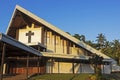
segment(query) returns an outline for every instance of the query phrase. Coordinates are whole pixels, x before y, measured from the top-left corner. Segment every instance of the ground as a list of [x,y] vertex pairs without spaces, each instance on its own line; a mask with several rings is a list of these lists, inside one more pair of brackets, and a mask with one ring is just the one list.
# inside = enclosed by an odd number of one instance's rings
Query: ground
[[[43,74],[45,75],[41,75],[35,76],[30,78],[30,80],[96,80],[94,79],[89,79],[90,76],[93,76],[94,78],[93,74]],[[104,74],[103,77],[107,79],[103,79],[105,80],[120,80],[120,73],[113,73],[111,74]]]

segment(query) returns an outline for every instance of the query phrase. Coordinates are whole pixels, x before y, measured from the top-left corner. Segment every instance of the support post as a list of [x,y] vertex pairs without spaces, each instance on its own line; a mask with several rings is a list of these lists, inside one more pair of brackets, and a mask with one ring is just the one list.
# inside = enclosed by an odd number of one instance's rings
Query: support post
[[72,62],[72,64],[73,74],[75,73],[74,70],[75,72],[74,67],[74,62]]
[[53,73],[53,58],[51,58],[51,73]]
[[27,59],[26,66],[26,79],[28,80],[28,74],[29,62],[29,55],[27,55]]
[[58,73],[60,73],[60,68],[59,70],[60,66],[59,68],[60,65],[58,60]]
[[112,71],[112,62],[110,62],[110,74]]
[[[39,69],[40,65],[39,56],[38,57],[37,65],[38,69],[38,76],[40,72],[39,70],[41,69]],[[38,51],[40,51],[40,46],[38,46]]]
[[39,74],[39,69],[40,71],[39,66],[40,68],[39,56],[38,57],[37,65],[38,69],[38,76]]
[[0,71],[1,75],[0,79],[3,80],[3,69],[5,56],[6,44],[4,42],[2,52],[1,65],[1,73]]
[[80,73],[82,73],[82,63],[80,63]]
[[103,65],[103,75],[104,73],[104,63]]

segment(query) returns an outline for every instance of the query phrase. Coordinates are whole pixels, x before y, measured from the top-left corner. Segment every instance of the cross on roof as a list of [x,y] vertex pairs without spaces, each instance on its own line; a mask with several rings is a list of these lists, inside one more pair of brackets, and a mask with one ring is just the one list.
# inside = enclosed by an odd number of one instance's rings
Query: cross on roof
[[34,32],[28,31],[30,32],[26,33],[26,36],[28,36],[28,43],[31,43],[31,36],[34,35]]

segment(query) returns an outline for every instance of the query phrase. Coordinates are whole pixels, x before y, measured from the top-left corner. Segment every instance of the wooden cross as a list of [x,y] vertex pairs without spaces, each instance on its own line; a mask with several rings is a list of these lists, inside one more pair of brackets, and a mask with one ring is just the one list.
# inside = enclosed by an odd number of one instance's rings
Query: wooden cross
[[28,36],[28,43],[31,43],[31,36],[34,35],[34,32],[28,31],[30,32],[26,33],[26,36]]

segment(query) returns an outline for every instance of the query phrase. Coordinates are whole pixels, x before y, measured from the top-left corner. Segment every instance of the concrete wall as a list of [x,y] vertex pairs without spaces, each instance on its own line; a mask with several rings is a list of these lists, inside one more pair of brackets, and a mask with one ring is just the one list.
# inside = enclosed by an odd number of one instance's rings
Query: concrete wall
[[19,29],[18,34],[19,32],[18,41],[25,43],[28,43],[28,36],[26,36],[26,32],[27,33],[30,31],[35,34],[31,36],[31,43],[38,42],[42,43],[41,42],[42,38],[41,40],[42,33],[41,35],[42,31],[42,27],[36,28],[34,28],[34,24],[33,23],[31,27],[27,26],[25,28],[21,29]]
[[[73,64],[72,63],[60,62],[47,62],[46,71],[48,73],[73,73]],[[79,63],[74,63],[74,73],[94,73],[94,67],[93,66],[89,64]],[[101,65],[102,73],[109,74],[110,74],[111,70],[110,72],[111,68],[110,70],[110,65],[104,65],[104,67],[103,69],[103,65]]]
[[47,36],[44,36],[44,38],[47,37],[46,40],[47,38],[46,42],[47,41],[46,47],[47,45],[47,51],[49,52],[53,52],[57,54],[66,54],[79,55],[84,55],[84,53],[86,53],[84,49],[77,46],[75,45],[77,44],[72,43],[74,42],[69,41],[63,37],[59,35],[52,32],[52,31],[49,30],[45,33],[47,33]]
[[51,62],[47,62],[46,68],[46,72],[49,73],[72,73],[72,64],[71,63],[59,62],[52,62],[54,63]]
[[102,73],[106,74],[110,74],[111,72],[111,65],[101,65],[102,71]]

